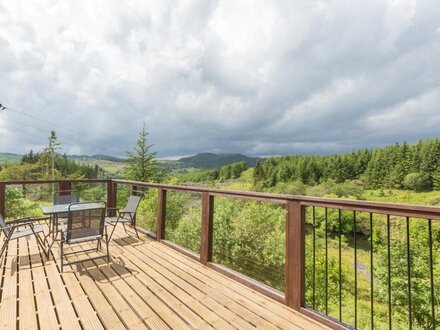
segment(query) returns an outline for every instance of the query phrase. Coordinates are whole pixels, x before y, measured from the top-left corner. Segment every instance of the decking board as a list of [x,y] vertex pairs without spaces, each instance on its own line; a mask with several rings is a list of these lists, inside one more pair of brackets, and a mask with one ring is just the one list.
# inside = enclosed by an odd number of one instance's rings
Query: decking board
[[[167,264],[164,260],[162,263],[159,262],[146,251],[135,250],[133,252],[131,247],[125,248],[126,253],[131,253],[130,258],[139,261],[138,266],[144,268],[146,273],[157,272],[159,275],[164,276],[164,280],[172,284],[174,288],[176,288],[175,284],[179,284],[180,288],[179,289],[190,294],[195,298],[199,300],[199,302],[205,304],[210,309],[209,314],[214,313],[220,316],[224,317],[227,315],[231,317],[224,319],[235,325],[239,324],[245,328],[252,325],[248,322],[242,322],[238,315],[231,314],[229,309],[225,308],[224,305],[213,300],[205,293],[201,291],[197,292],[196,287],[202,283],[191,284],[186,282],[169,271],[172,265]],[[258,318],[258,315],[252,315],[253,318]],[[201,304],[197,304],[195,310],[197,310],[197,306]],[[222,326],[225,326],[224,322],[222,322]],[[219,327],[220,323],[216,323]],[[227,326],[230,327],[229,323]],[[206,308],[204,308],[205,312]]]
[[28,252],[28,242],[24,239],[19,239],[19,251],[20,255],[19,260],[19,329],[33,329],[38,327],[35,302],[31,267],[30,262],[30,258]]
[[3,283],[1,300],[0,311],[0,316],[1,328],[7,328],[12,326],[10,325],[16,326],[17,318],[17,264],[17,241],[11,241],[8,247],[7,251],[5,251],[6,257],[5,271],[4,274],[5,279]]
[[45,265],[46,260],[42,254],[40,254],[38,245],[34,238],[29,240],[29,250],[31,258],[31,264],[33,280],[35,288],[35,295],[38,319],[40,327],[44,327],[46,329],[59,329],[59,325],[51,295],[49,284],[46,278]]
[[[58,243],[54,244],[49,261],[43,254],[33,236],[10,241],[6,257],[1,260],[1,278],[0,323],[3,328],[14,328],[18,324],[21,329],[95,329],[210,329],[250,329],[254,328],[277,329],[321,329],[325,327],[273,300],[230,279],[162,244],[143,236],[137,239],[130,230],[127,235],[119,225],[110,246],[112,260],[109,265],[104,259],[82,262],[64,267],[64,272],[60,273],[60,248]],[[79,261],[86,256],[97,256],[99,252],[92,251],[68,256],[69,261]],[[79,252],[96,245],[70,245],[66,250]]]
[[188,307],[181,311],[185,312],[184,317],[191,324],[196,327],[209,327],[212,322],[225,329],[231,328],[231,325],[226,322],[222,321],[220,317],[215,314],[211,310],[207,310],[205,306],[191,296],[174,282],[171,281],[165,277],[159,272],[154,269],[159,268],[159,264],[153,267],[143,260],[142,253],[136,253],[136,249],[132,255],[132,247],[124,246],[124,253],[131,253],[130,258],[135,261],[137,266],[141,270],[138,276],[144,280],[147,285],[159,287],[160,286],[168,291],[166,294],[162,291],[165,299],[173,305],[177,303],[179,305]]

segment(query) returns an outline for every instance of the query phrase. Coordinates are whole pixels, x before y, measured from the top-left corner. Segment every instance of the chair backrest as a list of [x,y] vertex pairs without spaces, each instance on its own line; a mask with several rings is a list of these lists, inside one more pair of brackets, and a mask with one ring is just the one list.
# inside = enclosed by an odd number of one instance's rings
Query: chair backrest
[[[53,204],[55,205],[66,204],[70,204],[74,203],[79,202],[79,196],[77,195],[54,195],[53,198]],[[63,218],[67,218],[68,214],[67,212],[63,213],[59,213],[58,216],[58,217]]]
[[79,196],[77,195],[56,195],[54,196],[53,197],[53,204],[56,205],[65,204],[69,204],[79,202]]
[[[87,208],[87,204],[97,204],[95,203],[87,202],[85,203],[74,203],[70,205],[68,210],[67,231],[66,235],[67,243],[72,240],[83,239],[97,239],[103,237],[104,231],[106,210],[105,203],[102,203],[102,206],[90,208]],[[87,209],[80,209],[85,207]]]
[[8,236],[10,232],[11,229],[9,228],[8,227],[4,219],[0,213],[0,226],[5,236]]
[[127,212],[135,214],[139,205],[140,201],[141,200],[143,195],[130,195],[126,205],[124,209],[125,212]]

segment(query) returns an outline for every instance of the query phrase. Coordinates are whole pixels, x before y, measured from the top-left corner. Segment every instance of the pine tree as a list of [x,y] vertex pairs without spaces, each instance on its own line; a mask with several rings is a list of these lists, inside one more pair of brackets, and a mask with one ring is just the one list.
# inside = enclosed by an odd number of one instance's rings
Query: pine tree
[[125,176],[130,180],[141,181],[147,182],[148,181],[156,181],[157,179],[158,170],[157,163],[155,159],[157,152],[150,152],[150,148],[154,145],[147,143],[147,139],[148,133],[145,127],[145,122],[137,140],[137,145],[134,149],[134,152],[127,151],[128,159],[128,164],[126,170]]

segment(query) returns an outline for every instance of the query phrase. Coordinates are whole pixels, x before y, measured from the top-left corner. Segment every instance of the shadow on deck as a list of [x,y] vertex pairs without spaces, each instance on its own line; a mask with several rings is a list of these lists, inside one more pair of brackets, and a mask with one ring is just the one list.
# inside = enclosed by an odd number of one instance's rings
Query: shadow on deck
[[[119,226],[110,245],[111,263],[100,259],[65,267],[64,273],[60,273],[59,260],[60,256],[58,246],[54,246],[50,260],[46,260],[33,237],[25,238],[10,242],[6,256],[1,263],[0,320],[2,328],[82,329],[122,329],[126,328],[135,329],[184,329],[188,328],[245,329],[255,328],[274,329],[322,329],[324,326],[216,272],[162,244],[143,236],[139,239],[126,234]],[[74,249],[81,250],[89,247],[77,245]],[[83,257],[75,254],[68,261]],[[87,252],[91,257],[97,252]]]

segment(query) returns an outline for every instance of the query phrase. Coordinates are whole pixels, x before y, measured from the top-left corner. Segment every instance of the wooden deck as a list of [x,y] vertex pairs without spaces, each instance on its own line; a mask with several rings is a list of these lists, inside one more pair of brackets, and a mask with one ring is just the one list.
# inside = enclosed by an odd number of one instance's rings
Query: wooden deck
[[[6,256],[2,260],[1,268],[0,311],[0,324],[2,328],[40,329],[122,329],[126,328],[135,329],[248,329],[252,328],[275,329],[321,329],[325,327],[258,293],[216,272],[162,244],[142,236],[140,240],[133,235],[127,235],[120,225],[110,246],[112,261],[109,265],[102,259],[65,267],[64,273],[60,273],[58,245],[54,247],[51,260],[47,260],[39,249],[34,237],[24,238],[10,242]],[[78,254],[70,257],[69,261],[85,256]],[[88,247],[75,245],[77,251]]]

